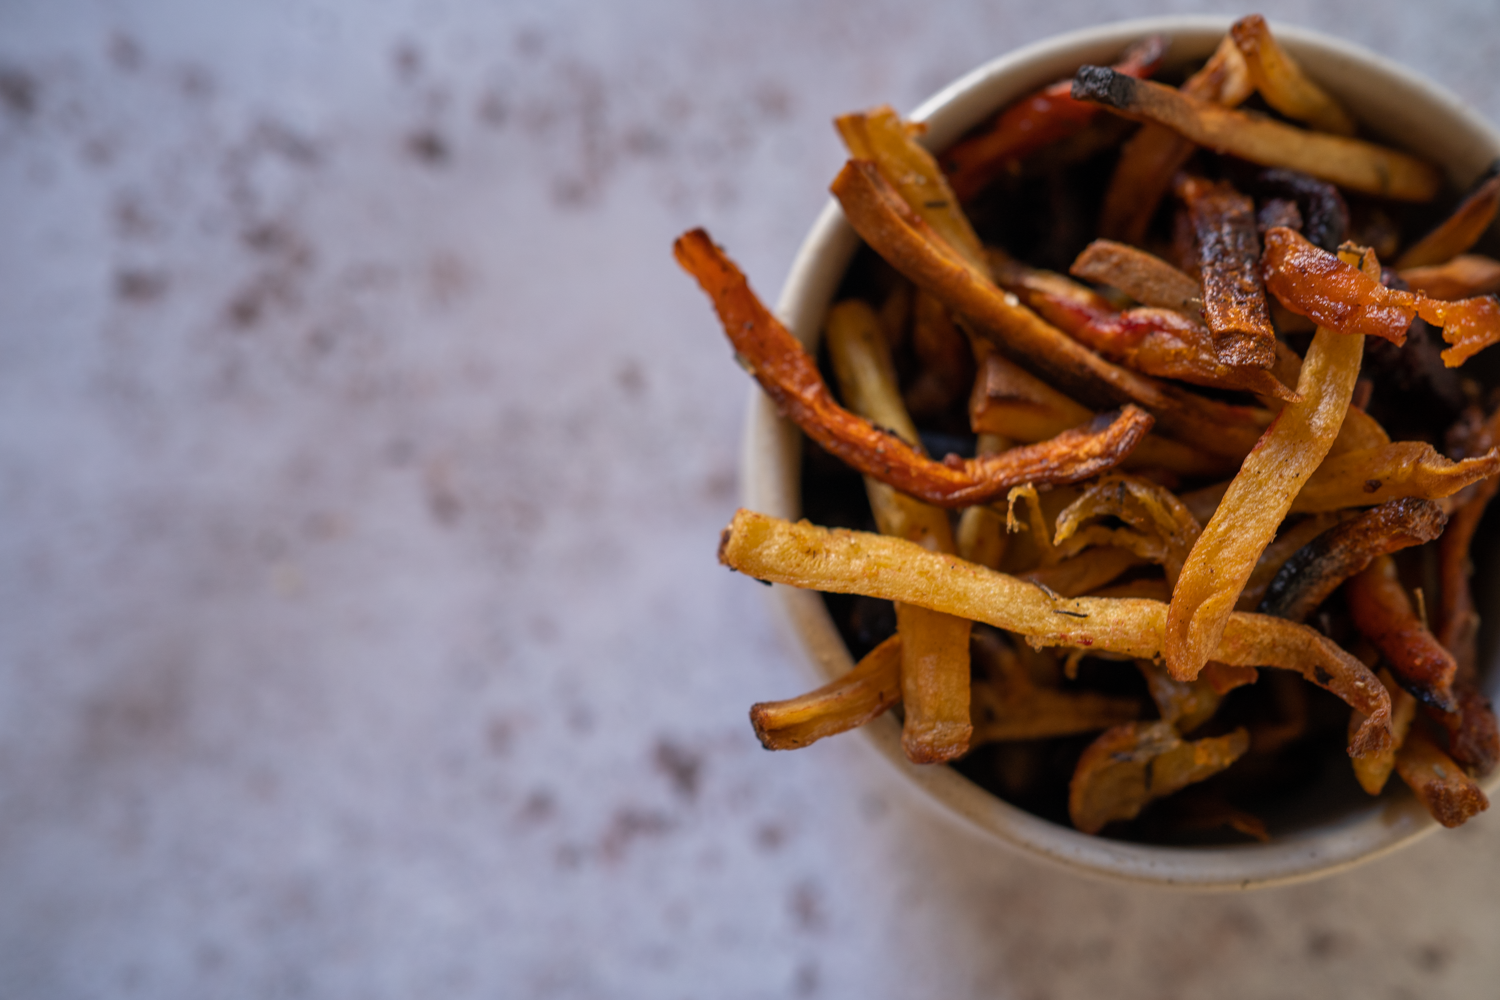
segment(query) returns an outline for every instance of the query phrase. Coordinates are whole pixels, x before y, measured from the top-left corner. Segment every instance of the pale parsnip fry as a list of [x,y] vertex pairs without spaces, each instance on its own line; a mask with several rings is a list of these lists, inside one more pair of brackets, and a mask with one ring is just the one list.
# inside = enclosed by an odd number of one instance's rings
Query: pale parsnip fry
[[1174,494],[1155,484],[1131,476],[1109,475],[1088,486],[1082,496],[1062,512],[1057,519],[1054,544],[1061,545],[1076,533],[1084,521],[1098,517],[1116,517],[1141,534],[1158,542],[1162,553],[1161,561],[1169,582],[1175,583],[1184,563],[1201,533],[1200,525],[1185,505]]
[[1500,161],[1496,161],[1479,180],[1454,212],[1437,227],[1403,252],[1394,265],[1400,270],[1443,264],[1472,247],[1490,226],[1500,205]]
[[1103,239],[1092,242],[1072,263],[1068,273],[1080,278],[1119,289],[1143,305],[1171,309],[1199,319],[1203,314],[1202,286],[1179,269],[1150,253],[1125,244]]
[[869,653],[847,674],[813,691],[796,698],[781,701],[757,703],[750,710],[751,722],[762,745],[768,750],[788,750],[802,748],[820,739],[856,728],[877,717],[901,700],[901,639],[899,635],[892,636]]
[[1454,711],[1458,706],[1451,689],[1457,665],[1452,655],[1442,647],[1413,608],[1405,588],[1398,578],[1395,563],[1389,556],[1379,556],[1364,570],[1350,579],[1344,591],[1354,626],[1379,649],[1404,687],[1422,701],[1444,712]]
[[1434,818],[1446,828],[1455,828],[1489,807],[1487,796],[1453,759],[1443,752],[1420,727],[1412,727],[1396,755],[1395,764],[1397,771]]
[[[1392,745],[1384,751],[1365,757],[1351,759],[1356,779],[1364,791],[1371,795],[1378,795],[1383,789],[1395,764],[1396,754],[1404,742],[1416,713],[1417,701],[1412,695],[1399,686],[1388,670],[1382,669],[1377,676],[1390,694],[1392,701]],[[1349,728],[1352,733],[1364,722],[1358,711],[1351,712]]]
[[1242,466],[1196,544],[1175,586],[1168,620],[1165,651],[1168,670],[1181,681],[1194,679],[1217,647],[1223,627],[1261,555],[1273,538],[1302,486],[1324,458],[1344,420],[1359,371],[1364,341],[1319,329],[1304,360],[1297,388],[1304,400],[1286,406]]
[[701,229],[682,235],[673,247],[679,263],[694,276],[713,301],[725,332],[745,365],[775,403],[780,413],[797,423],[819,445],[863,473],[877,477],[905,493],[942,506],[962,507],[990,500],[1020,482],[1057,483],[1087,479],[1115,465],[1134,448],[1153,423],[1150,415],[1130,405],[1099,430],[1073,430],[1045,444],[1012,449],[1002,454],[948,464],[929,459],[912,445],[839,407],[824,384],[812,357],[752,293],[743,275]]
[[1171,725],[1164,722],[1139,722],[1122,725],[1103,733],[1081,756],[1070,785],[1069,814],[1075,827],[1086,833],[1097,833],[1109,822],[1133,819],[1147,804],[1224,770],[1249,748],[1249,737],[1243,728],[1224,736],[1184,742]]
[[1204,676],[1190,683],[1172,679],[1160,665],[1150,661],[1138,660],[1136,665],[1144,678],[1162,721],[1171,724],[1179,733],[1190,733],[1213,717],[1224,697]]
[[1424,442],[1400,441],[1374,448],[1347,452],[1327,458],[1304,484],[1291,507],[1292,512],[1310,513],[1337,510],[1349,507],[1371,506],[1406,497],[1435,500],[1451,496],[1465,487],[1500,471],[1500,450],[1492,449],[1484,454],[1453,463]]
[[1329,451],[1329,456],[1335,456],[1350,452],[1382,447],[1390,443],[1390,437],[1383,427],[1363,410],[1353,405],[1347,411],[1339,433]]
[[[1055,597],[1033,584],[894,538],[862,532],[824,529],[805,522],[795,523],[740,509],[722,536],[719,561],[756,579],[835,593],[851,593],[915,604],[1026,636],[1032,644],[1072,646],[1152,660],[1162,654],[1167,607],[1158,601]],[[1368,669],[1315,630],[1279,619],[1237,612],[1229,616],[1213,659],[1232,666],[1276,667],[1297,672],[1370,716],[1349,747],[1354,756],[1372,752],[1388,743],[1389,697]]]
[[1276,361],[1276,332],[1272,329],[1260,267],[1260,245],[1252,200],[1225,182],[1210,182],[1198,177],[1184,176],[1179,178],[1174,188],[1186,207],[1195,232],[1204,313],[1219,360],[1227,365],[1269,369]]
[[1278,44],[1262,15],[1251,15],[1236,22],[1230,29],[1230,33],[1245,59],[1252,81],[1267,104],[1287,117],[1303,122],[1320,131],[1351,137],[1356,130],[1354,121],[1338,102],[1309,79],[1294,59]]
[[1162,85],[1121,75],[1106,67],[1083,66],[1075,76],[1072,93],[1075,98],[1094,101],[1132,119],[1165,124],[1195,143],[1265,166],[1291,168],[1359,192],[1398,200],[1424,202],[1433,198],[1441,188],[1441,174],[1434,167],[1405,153],[1352,138],[1311,132],[1267,118],[1232,110]]
[[1500,262],[1489,256],[1462,254],[1440,264],[1407,268],[1399,272],[1401,278],[1415,291],[1439,300],[1456,300],[1500,291]]

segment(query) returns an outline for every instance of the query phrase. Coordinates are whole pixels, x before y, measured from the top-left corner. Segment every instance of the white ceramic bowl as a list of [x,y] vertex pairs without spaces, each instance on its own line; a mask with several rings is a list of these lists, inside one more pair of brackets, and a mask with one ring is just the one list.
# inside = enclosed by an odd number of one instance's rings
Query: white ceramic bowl
[[[1085,835],[1037,817],[994,796],[949,767],[910,765],[901,750],[899,723],[889,713],[861,730],[874,747],[942,811],[975,827],[996,842],[1075,871],[1131,881],[1200,889],[1240,889],[1306,880],[1340,871],[1408,844],[1439,828],[1403,786],[1376,799],[1352,802],[1336,815],[1314,816],[1299,829],[1278,830],[1270,843],[1228,847],[1174,848],[1140,845]],[[1322,34],[1277,24],[1277,36],[1317,82],[1335,94],[1374,136],[1444,165],[1454,183],[1464,187],[1500,154],[1500,133],[1434,84],[1374,53]],[[1062,35],[995,59],[940,91],[910,116],[928,124],[926,143],[941,150],[996,109],[1087,64],[1108,64],[1132,41],[1158,31],[1172,38],[1168,64],[1206,59],[1232,22],[1220,16],[1181,16],[1123,22]],[[829,303],[859,243],[837,204],[830,201],[804,241],[782,293],[777,313],[806,346],[814,348]],[[755,510],[790,519],[800,517],[800,434],[756,388],[751,394],[742,460],[745,505]],[[770,593],[810,666],[809,686],[820,685],[852,668],[852,660],[819,594],[778,585]],[[1498,671],[1489,669],[1486,678],[1493,698]],[[1485,784],[1492,795],[1499,773]]]

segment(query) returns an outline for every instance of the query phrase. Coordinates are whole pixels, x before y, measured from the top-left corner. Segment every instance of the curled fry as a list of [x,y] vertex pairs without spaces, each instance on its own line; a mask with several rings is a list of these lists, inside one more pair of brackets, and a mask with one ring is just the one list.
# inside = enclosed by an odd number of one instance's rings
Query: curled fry
[[1204,313],[1219,359],[1229,365],[1268,369],[1276,360],[1276,334],[1271,325],[1259,263],[1260,247],[1252,200],[1225,182],[1211,183],[1200,178],[1184,177],[1176,185],[1177,193],[1186,206],[1196,236]]
[[856,728],[879,716],[901,700],[901,639],[899,634],[890,637],[869,653],[847,674],[813,691],[793,699],[755,704],[750,711],[751,722],[763,747],[769,750],[788,750],[802,748],[820,739]]
[[1435,819],[1445,827],[1454,828],[1488,808],[1489,802],[1482,789],[1418,727],[1413,727],[1396,756],[1395,766],[1400,775]]
[[1437,227],[1403,252],[1396,262],[1397,270],[1403,270],[1441,264],[1448,261],[1472,247],[1489,227],[1500,207],[1500,161],[1496,161],[1481,177],[1455,211]]
[[1442,647],[1413,609],[1405,589],[1398,578],[1394,561],[1388,556],[1379,556],[1368,568],[1351,578],[1346,588],[1349,611],[1356,627],[1381,650],[1404,687],[1418,698],[1442,711],[1453,711],[1457,706],[1451,689],[1457,666],[1453,656]]
[[828,451],[857,469],[920,499],[943,506],[960,507],[993,499],[1018,483],[1062,483],[1086,479],[1119,463],[1149,430],[1151,416],[1131,405],[1098,430],[1073,430],[1046,444],[1012,449],[1001,454],[962,461],[954,465],[933,461],[903,440],[846,411],[834,401],[809,354],[752,293],[742,273],[712,242],[704,230],[690,231],[673,245],[679,263],[696,277],[715,304],[726,333],[743,362],[783,413]]
[[1116,517],[1144,535],[1155,539],[1159,544],[1168,581],[1175,582],[1181,569],[1201,531],[1200,525],[1185,505],[1172,493],[1153,483],[1125,475],[1109,475],[1088,486],[1084,494],[1058,515],[1054,544],[1061,545],[1074,535],[1084,521],[1098,517]]
[[1236,22],[1230,29],[1230,33],[1246,61],[1250,76],[1257,90],[1270,106],[1288,117],[1305,123],[1320,131],[1351,137],[1355,131],[1355,122],[1339,103],[1309,79],[1294,59],[1278,44],[1262,15],[1251,15]]
[[1426,442],[1404,441],[1332,456],[1325,460],[1303,485],[1292,506],[1292,511],[1305,513],[1329,511],[1358,506],[1371,506],[1406,497],[1434,500],[1450,496],[1467,486],[1500,471],[1500,450],[1493,449],[1481,455],[1454,462],[1439,454]]
[[1453,300],[1488,294],[1500,291],[1500,261],[1481,255],[1460,254],[1443,263],[1407,268],[1400,271],[1400,277],[1414,290],[1436,299]]
[[1132,819],[1153,800],[1172,793],[1224,770],[1249,748],[1248,734],[1241,728],[1225,736],[1184,742],[1171,725],[1164,722],[1137,722],[1118,726],[1102,734],[1081,756],[1070,784],[1069,815],[1075,827],[1084,833],[1097,834],[1108,822]]

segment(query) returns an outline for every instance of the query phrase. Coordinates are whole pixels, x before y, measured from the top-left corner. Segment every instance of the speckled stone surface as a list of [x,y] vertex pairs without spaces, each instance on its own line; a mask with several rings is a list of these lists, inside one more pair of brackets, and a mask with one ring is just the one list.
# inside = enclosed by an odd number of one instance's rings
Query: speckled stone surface
[[[776,756],[759,750],[744,716],[751,701],[796,693],[805,677],[755,585],[716,566],[713,546],[737,499],[736,452],[746,386],[698,292],[669,259],[671,237],[705,223],[773,297],[841,159],[828,118],[875,101],[906,107],[987,57],[1069,27],[1201,4],[835,3],[72,2],[0,2],[0,921],[0,997],[1017,997],[1486,997],[1500,973],[1500,822],[1492,816],[1336,879],[1243,896],[1184,896],[1086,881],[1008,854],[926,812],[856,737]],[[1425,72],[1500,119],[1493,4],[1366,1],[1259,8],[1349,37]]]

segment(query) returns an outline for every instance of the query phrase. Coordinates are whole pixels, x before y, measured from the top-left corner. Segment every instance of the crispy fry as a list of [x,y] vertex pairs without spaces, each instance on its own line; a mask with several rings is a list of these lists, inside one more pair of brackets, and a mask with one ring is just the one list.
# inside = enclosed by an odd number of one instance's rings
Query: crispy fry
[[1406,591],[1397,576],[1395,562],[1388,556],[1380,556],[1366,569],[1349,580],[1345,591],[1351,616],[1356,627],[1379,648],[1403,686],[1419,699],[1443,711],[1453,711],[1457,706],[1451,689],[1456,667],[1455,659],[1440,644],[1413,610]]
[[[740,509],[721,538],[719,561],[757,579],[835,593],[851,593],[915,604],[1026,636],[1032,644],[1073,646],[1151,660],[1162,654],[1167,607],[1158,601],[1053,597],[1037,586],[895,538],[791,522]],[[1388,742],[1389,697],[1366,667],[1312,629],[1271,617],[1236,612],[1230,615],[1213,658],[1232,666],[1276,667],[1295,671],[1364,712],[1370,719],[1350,745],[1351,755],[1373,752]]]
[[795,422],[822,447],[861,471],[927,502],[956,507],[987,501],[1021,482],[1054,483],[1079,481],[1107,470],[1127,455],[1151,427],[1150,415],[1130,405],[1101,429],[1071,431],[1044,445],[1029,446],[952,465],[932,461],[904,441],[851,414],[833,401],[810,355],[751,292],[743,275],[700,229],[681,236],[673,248],[681,265],[696,277],[713,300],[725,330],[740,357],[783,414]]
[[1430,500],[1404,499],[1385,503],[1325,532],[1293,554],[1271,582],[1257,610],[1262,613],[1302,622],[1348,578],[1364,570],[1376,557],[1438,539],[1448,519],[1439,506]]
[[[1076,134],[1098,114],[1098,107],[1074,100],[1070,95],[1072,81],[1068,78],[1021,99],[1010,105],[978,131],[960,141],[943,154],[943,165],[958,196],[965,201],[971,199],[998,176],[1016,166],[1023,157]],[[1167,39],[1159,35],[1146,38],[1132,46],[1113,68],[1130,76],[1149,76],[1159,64],[1167,49]]]
[[1270,106],[1288,117],[1305,123],[1321,131],[1351,137],[1355,131],[1355,122],[1339,103],[1309,79],[1294,59],[1279,46],[1262,15],[1251,15],[1236,22],[1229,31],[1245,59],[1256,89]]
[[1342,425],[1358,374],[1364,342],[1321,329],[1315,335],[1301,369],[1297,390],[1304,400],[1286,406],[1242,466],[1193,549],[1174,590],[1166,633],[1166,664],[1174,678],[1193,680],[1217,647],[1221,632],[1260,556],[1273,538],[1302,486],[1323,459]]
[[1252,200],[1225,182],[1212,183],[1196,177],[1181,177],[1176,184],[1176,191],[1186,206],[1195,231],[1204,313],[1218,358],[1227,365],[1269,369],[1275,361],[1276,334],[1271,325],[1259,264],[1260,248]]
[[1190,733],[1209,720],[1217,710],[1224,696],[1204,677],[1191,682],[1183,682],[1172,679],[1161,666],[1150,661],[1138,660],[1136,665],[1144,678],[1162,721],[1171,724],[1179,733]]
[[1167,125],[1193,142],[1264,166],[1294,169],[1362,193],[1406,201],[1428,201],[1438,193],[1442,175],[1432,166],[1405,153],[1352,138],[1310,132],[1266,118],[1238,112],[1165,86],[1115,73],[1107,67],[1084,66],[1075,75],[1072,94],[1076,99],[1094,101],[1130,118]]
[[1216,403],[1160,383],[1107,362],[1045,322],[968,265],[909,210],[871,166],[851,160],[831,186],[852,225],[872,247],[918,285],[929,290],[1013,360],[1047,379],[1063,392],[1088,404],[1134,402],[1156,416],[1164,432],[1214,454],[1239,457],[1253,445],[1246,442],[1257,435],[1265,411]]
[[1109,240],[1100,239],[1093,242],[1074,260],[1069,273],[1076,277],[1117,288],[1145,306],[1173,309],[1192,317],[1201,317],[1203,312],[1202,288],[1198,282],[1160,258],[1131,246]]
[[1225,769],[1248,750],[1249,740],[1244,728],[1227,735],[1190,742],[1182,740],[1170,724],[1138,722],[1118,726],[1103,733],[1081,756],[1070,785],[1069,813],[1075,827],[1086,833],[1097,833],[1109,822],[1134,818],[1150,801],[1168,795]]
[[[895,609],[901,646],[901,688],[905,709],[902,740],[905,753],[915,763],[933,763],[956,759],[968,750],[971,732],[969,700],[969,621],[898,603]],[[919,448],[916,429],[902,404],[893,367],[877,314],[864,301],[846,300],[829,311],[826,333],[830,357],[842,392],[854,410]],[[946,512],[903,495],[869,475],[864,480],[875,520],[883,533],[904,538],[936,551],[954,552],[954,541]]]
[[1306,513],[1329,511],[1358,506],[1371,506],[1406,497],[1434,500],[1450,496],[1467,486],[1500,471],[1500,452],[1494,449],[1482,455],[1454,462],[1439,454],[1426,442],[1401,441],[1374,448],[1348,452],[1327,458],[1306,482],[1292,505],[1292,511]]
[[1400,277],[1414,290],[1436,299],[1453,300],[1493,293],[1500,290],[1500,261],[1481,255],[1460,254],[1441,264],[1407,268],[1400,271]]
[[789,750],[804,747],[820,739],[856,728],[877,717],[901,700],[901,636],[892,636],[869,653],[846,675],[800,697],[781,701],[756,703],[750,710],[751,722],[763,747],[769,750]]
[[1379,448],[1390,444],[1390,439],[1383,427],[1363,410],[1352,405],[1347,411],[1338,436],[1330,450],[1330,456],[1340,455],[1348,452]]
[[1458,675],[1452,688],[1459,708],[1450,713],[1437,713],[1429,707],[1425,710],[1447,731],[1450,754],[1456,759],[1473,768],[1481,775],[1488,775],[1500,760],[1500,733],[1494,710],[1489,700],[1479,688],[1477,675]]
[[1060,514],[1057,520],[1054,544],[1061,545],[1075,534],[1084,521],[1098,517],[1116,517],[1160,545],[1161,559],[1169,582],[1175,582],[1201,531],[1200,525],[1188,509],[1175,495],[1155,484],[1126,475],[1109,475],[1088,486],[1083,495]]
[[1468,195],[1445,221],[1403,252],[1396,262],[1397,270],[1403,270],[1441,264],[1471,248],[1489,227],[1500,207],[1500,161],[1496,161],[1475,184]]
[[1452,828],[1459,826],[1475,815],[1488,809],[1489,803],[1485,794],[1473,780],[1418,727],[1413,727],[1396,755],[1395,767],[1400,775],[1435,819],[1445,827]]
[[[1388,670],[1382,669],[1377,676],[1390,694],[1392,701],[1392,745],[1384,751],[1362,758],[1351,758],[1356,780],[1369,795],[1378,795],[1383,789],[1395,765],[1396,753],[1404,742],[1415,715],[1417,703],[1415,698],[1398,684]],[[1356,731],[1363,721],[1357,710],[1350,715],[1350,732]]]
[[[1438,633],[1441,643],[1456,657],[1460,678],[1477,675],[1475,643],[1478,617],[1474,607],[1469,579],[1473,569],[1469,554],[1474,534],[1490,502],[1500,489],[1500,477],[1489,476],[1476,485],[1454,512],[1439,544],[1440,597],[1438,607]],[[1500,439],[1500,408],[1484,420],[1478,408],[1470,408],[1455,429],[1462,432],[1456,435],[1450,430],[1450,453],[1460,460],[1490,451]]]
[[988,663],[987,679],[975,681],[973,701],[974,746],[995,742],[1051,738],[1101,730],[1135,719],[1140,715],[1140,705],[1135,699],[1110,696],[1090,691],[1064,691],[1038,685],[1019,661],[1015,653],[993,634],[975,633],[974,645],[978,658]]
[[1259,672],[1255,667],[1233,666],[1215,661],[1209,661],[1198,679],[1207,683],[1221,696],[1236,688],[1254,683],[1258,680]]
[[1236,605],[1236,610],[1246,611],[1257,610],[1269,586],[1290,557],[1341,521],[1357,516],[1354,511],[1309,515],[1282,531],[1266,548],[1257,562]]
[[[1151,219],[1175,175],[1197,148],[1191,141],[1164,125],[1148,122],[1122,147],[1120,158],[1106,190],[1100,220],[1100,236],[1133,244],[1142,242]],[[1233,39],[1226,35],[1208,62],[1182,85],[1183,93],[1227,107],[1238,106],[1255,91],[1245,61]]]
[[1327,182],[1297,171],[1282,169],[1271,169],[1262,172],[1255,180],[1252,192],[1263,197],[1278,196],[1294,200],[1302,220],[1300,231],[1311,243],[1333,253],[1347,238],[1350,220],[1349,209],[1337,187]]
[[1090,549],[1058,562],[1019,574],[1019,578],[1037,584],[1062,597],[1074,597],[1089,593],[1109,583],[1127,570],[1148,561],[1130,550],[1106,545]]

